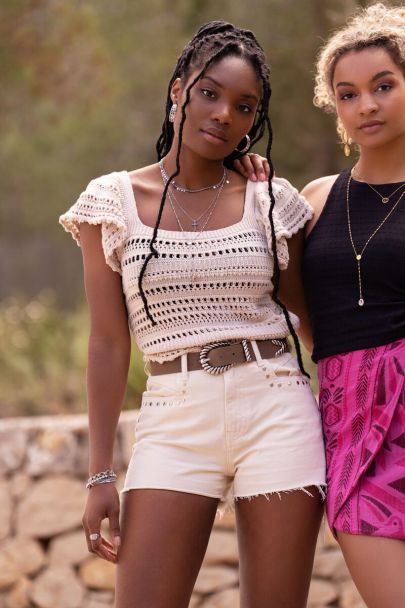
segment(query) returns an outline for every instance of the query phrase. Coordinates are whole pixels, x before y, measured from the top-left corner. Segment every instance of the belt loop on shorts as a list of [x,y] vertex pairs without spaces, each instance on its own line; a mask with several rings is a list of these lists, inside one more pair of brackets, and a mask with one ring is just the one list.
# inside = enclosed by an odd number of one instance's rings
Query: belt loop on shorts
[[251,340],[250,343],[254,352],[256,359],[257,365],[264,368],[265,366],[264,360],[263,360],[258,346],[256,340]]
[[183,378],[183,379],[187,379],[188,375],[188,365],[187,354],[185,353],[181,355],[181,371]]

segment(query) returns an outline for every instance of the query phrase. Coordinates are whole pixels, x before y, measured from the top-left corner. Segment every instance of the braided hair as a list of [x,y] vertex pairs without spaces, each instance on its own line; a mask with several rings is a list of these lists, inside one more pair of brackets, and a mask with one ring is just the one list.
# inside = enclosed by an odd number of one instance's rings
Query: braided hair
[[[227,56],[237,56],[246,60],[252,65],[262,84],[262,97],[256,113],[254,122],[248,134],[250,141],[249,149],[261,139],[267,126],[268,136],[266,155],[270,169],[268,181],[268,189],[271,201],[269,215],[272,238],[272,251],[274,262],[274,270],[272,298],[282,310],[289,330],[293,338],[301,371],[308,376],[304,369],[299,341],[293,326],[287,309],[278,297],[280,282],[280,269],[277,252],[275,227],[273,216],[275,205],[275,199],[272,187],[272,180],[274,176],[274,169],[271,156],[273,133],[268,111],[271,94],[269,71],[263,49],[251,31],[238,28],[225,21],[213,21],[203,25],[185,47],[178,60],[168,86],[165,117],[156,146],[158,160],[162,159],[170,150],[174,139],[174,128],[168,117],[172,106],[171,91],[174,83],[179,77],[185,84],[193,71],[199,70],[198,74],[187,87],[185,101],[181,108],[181,119],[179,128],[175,170],[165,184],[155,225],[149,245],[150,251],[141,269],[138,282],[140,294],[148,317],[152,324],[157,324],[150,312],[142,283],[148,263],[153,257],[157,258],[159,254],[155,245],[170,182],[180,173],[180,153],[187,106],[190,100],[190,93],[195,84],[202,78],[209,66]],[[233,161],[243,156],[247,150],[241,152],[237,149],[224,159],[224,165],[231,169]]]

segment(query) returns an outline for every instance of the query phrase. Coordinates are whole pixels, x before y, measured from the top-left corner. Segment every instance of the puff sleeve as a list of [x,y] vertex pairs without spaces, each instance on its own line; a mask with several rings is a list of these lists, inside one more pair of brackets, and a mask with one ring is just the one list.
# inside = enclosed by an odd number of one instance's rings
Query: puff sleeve
[[[289,259],[287,240],[300,230],[313,217],[313,210],[304,197],[299,194],[298,190],[291,185],[286,179],[275,177],[272,182],[273,192],[275,199],[275,205],[273,214],[276,239],[277,255],[281,271],[287,268]],[[259,209],[260,218],[264,225],[268,243],[269,250],[272,251],[272,239],[271,228],[269,218],[270,202],[270,197],[268,191],[267,183],[258,183],[256,193],[256,198]]]
[[79,224],[84,223],[95,225],[101,225],[102,245],[106,262],[114,271],[121,273],[121,261],[122,247],[127,234],[127,228],[123,205],[123,194],[121,190],[119,176],[117,172],[94,179],[90,182],[85,191],[81,193],[78,199],[67,212],[60,216],[59,222],[66,231],[70,233],[80,247],[80,239]]

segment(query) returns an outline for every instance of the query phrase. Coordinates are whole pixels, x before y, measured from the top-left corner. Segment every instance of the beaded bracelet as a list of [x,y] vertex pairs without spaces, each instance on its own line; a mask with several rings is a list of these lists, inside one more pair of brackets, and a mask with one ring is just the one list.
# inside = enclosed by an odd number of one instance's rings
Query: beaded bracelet
[[107,470],[95,474],[89,477],[86,484],[86,488],[89,489],[95,485],[109,483],[114,483],[117,479],[116,473],[112,470]]

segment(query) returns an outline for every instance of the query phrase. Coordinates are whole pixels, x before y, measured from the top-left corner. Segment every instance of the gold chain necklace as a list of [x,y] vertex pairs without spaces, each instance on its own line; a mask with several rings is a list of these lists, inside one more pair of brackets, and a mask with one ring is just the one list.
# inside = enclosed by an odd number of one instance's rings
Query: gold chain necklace
[[[403,182],[388,196],[383,196],[374,186],[363,180],[358,179],[361,183],[365,183],[368,186],[381,198],[381,202],[384,204],[388,204],[392,196],[394,196],[399,190],[405,186],[405,182]],[[356,176],[355,179],[357,179]]]
[[364,306],[365,302],[362,289],[361,266],[362,258],[366,248],[372,239],[382,227],[394,211],[405,194],[405,189],[386,216],[372,233],[367,240],[360,252],[357,251],[353,239],[351,222],[350,217],[350,208],[349,204],[350,192],[350,186],[352,179],[352,175],[350,174],[347,182],[346,197],[347,219],[350,240],[357,264],[358,270],[359,296],[358,304],[360,307]]

